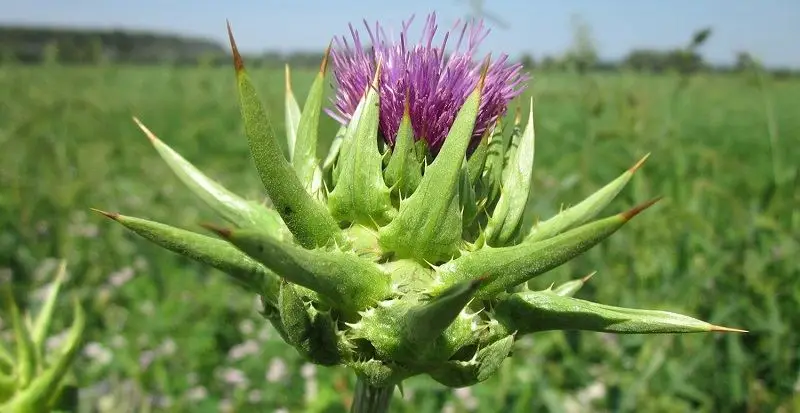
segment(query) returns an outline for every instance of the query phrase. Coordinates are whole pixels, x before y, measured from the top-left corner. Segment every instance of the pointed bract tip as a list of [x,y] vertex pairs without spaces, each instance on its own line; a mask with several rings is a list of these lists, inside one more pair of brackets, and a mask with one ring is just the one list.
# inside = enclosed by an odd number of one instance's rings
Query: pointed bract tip
[[289,63],[285,64],[285,86],[287,93],[291,94],[292,93],[291,86],[291,79],[290,68]]
[[242,58],[238,50],[232,31],[230,21],[226,19],[227,30],[233,58],[234,67],[237,73],[244,70],[244,66]]
[[477,86],[478,92],[482,92],[485,81],[490,67],[491,58],[491,54],[489,55],[488,55],[482,67],[479,81]]
[[638,162],[629,169],[629,172],[633,173],[634,172],[638,170],[645,162],[649,157],[651,153],[648,153],[642,157]]
[[382,66],[382,57],[379,57],[377,61],[376,62],[376,67],[371,85],[378,93],[379,82]]
[[119,213],[109,212],[94,208],[90,208],[91,210],[95,212],[103,215],[111,219],[116,221],[119,219],[120,215]]
[[710,329],[710,331],[715,332],[724,332],[743,333],[749,333],[749,331],[747,330],[726,327],[722,326],[712,325]]
[[326,73],[327,68],[333,41],[334,40],[331,40],[324,53],[323,59],[320,66],[320,73],[323,75],[327,74]]
[[227,239],[231,237],[232,231],[231,229],[220,227],[216,225],[208,223],[199,223],[200,226],[209,230],[215,233],[221,237]]
[[656,203],[663,198],[659,196],[634,207],[627,211],[621,214],[623,219],[627,221],[631,219],[643,211]]
[[141,130],[151,142],[155,142],[159,141],[158,137],[137,118],[134,115],[133,120]]
[[585,283],[591,279],[597,272],[598,271],[594,271],[581,278],[581,282],[584,283]]
[[519,126],[521,123],[521,119],[522,107],[520,102],[517,103],[515,110],[515,115],[514,122],[515,126]]

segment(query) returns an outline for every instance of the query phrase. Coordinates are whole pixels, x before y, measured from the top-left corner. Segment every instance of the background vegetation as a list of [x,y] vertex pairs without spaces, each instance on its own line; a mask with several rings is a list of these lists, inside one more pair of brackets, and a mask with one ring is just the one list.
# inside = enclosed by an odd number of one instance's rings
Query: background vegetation
[[[537,288],[595,271],[599,272],[577,296],[606,303],[684,312],[715,323],[750,329],[747,335],[633,336],[552,332],[521,340],[498,376],[468,390],[451,391],[421,377],[407,381],[397,411],[599,411],[632,412],[800,411],[800,286],[800,169],[799,81],[786,77],[789,72],[769,73],[743,54],[737,67],[722,70],[697,61],[701,32],[684,48],[671,51],[633,51],[625,64],[603,65],[589,43],[578,42],[564,57],[525,62],[535,70],[530,90],[536,101],[537,147],[532,207],[544,218],[593,191],[650,151],[652,156],[607,214],[659,194],[667,199],[592,251],[530,283]],[[249,157],[236,104],[232,69],[215,67],[225,50],[208,42],[151,35],[49,32],[8,29],[0,32],[0,189],[0,272],[12,277],[15,294],[23,305],[36,307],[59,257],[69,262],[68,292],[78,295],[91,314],[85,347],[70,380],[80,389],[80,411],[345,411],[355,381],[348,371],[307,366],[257,314],[255,299],[229,283],[222,275],[149,244],[88,211],[97,207],[198,229],[198,222],[214,220],[214,215],[180,185],[130,119],[135,114],[172,147],[233,190],[258,200],[263,191]],[[298,68],[318,65],[320,54],[287,56],[267,55],[253,72],[279,135],[283,135],[283,71],[274,69],[288,60],[296,65],[293,88],[301,104],[314,72]],[[69,296],[65,294],[56,327],[69,325]],[[322,121],[323,136],[332,136],[338,126],[326,116]],[[9,339],[8,325],[0,323],[3,338]]]

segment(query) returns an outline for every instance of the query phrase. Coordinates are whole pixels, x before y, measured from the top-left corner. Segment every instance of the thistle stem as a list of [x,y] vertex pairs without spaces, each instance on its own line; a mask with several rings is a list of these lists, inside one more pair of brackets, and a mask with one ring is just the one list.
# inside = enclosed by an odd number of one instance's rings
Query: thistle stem
[[351,407],[351,413],[380,413],[389,412],[388,408],[394,391],[395,386],[383,387],[375,387],[368,385],[360,376],[357,380],[353,403]]

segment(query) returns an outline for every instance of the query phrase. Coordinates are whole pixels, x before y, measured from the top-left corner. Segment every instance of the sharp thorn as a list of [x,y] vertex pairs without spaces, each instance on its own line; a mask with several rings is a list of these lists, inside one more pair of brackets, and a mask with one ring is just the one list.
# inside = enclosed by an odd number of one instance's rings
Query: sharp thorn
[[598,271],[594,271],[590,273],[582,278],[581,277],[581,282],[584,283],[585,283],[591,279],[597,272]]
[[623,219],[627,221],[631,219],[643,211],[648,208],[662,199],[663,197],[659,196],[634,207],[627,211],[621,214]]
[[233,58],[234,67],[237,73],[244,70],[244,66],[243,61],[237,47],[232,31],[230,21],[226,19],[227,30],[232,52]]
[[717,332],[725,332],[744,333],[748,333],[750,332],[746,330],[721,326],[712,325],[710,329],[710,331]]
[[633,173],[634,172],[638,170],[645,162],[649,157],[651,153],[648,153],[642,157],[638,162],[629,169],[629,172]]
[[159,141],[158,137],[148,128],[136,117],[134,116],[132,119],[151,142],[155,142]]
[[113,220],[117,221],[119,218],[120,214],[118,213],[104,211],[99,209],[91,208],[90,209],[95,212],[103,215]]

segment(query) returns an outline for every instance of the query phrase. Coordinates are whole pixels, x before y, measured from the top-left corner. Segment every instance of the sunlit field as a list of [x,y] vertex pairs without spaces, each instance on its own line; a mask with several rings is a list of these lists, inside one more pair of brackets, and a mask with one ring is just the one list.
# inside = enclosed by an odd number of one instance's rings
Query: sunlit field
[[[395,396],[395,411],[422,412],[454,411],[669,412],[800,411],[800,193],[800,81],[763,79],[755,74],[715,75],[564,74],[534,72],[528,93],[520,102],[527,111],[531,92],[535,101],[536,147],[531,208],[544,219],[586,196],[651,152],[649,160],[604,214],[614,213],[661,194],[664,200],[586,254],[530,282],[531,289],[598,272],[576,296],[614,305],[675,311],[721,325],[748,329],[748,334],[698,334],[682,336],[615,336],[595,333],[551,332],[521,339],[497,375],[473,388],[452,391],[424,377],[411,378]],[[257,312],[257,301],[221,273],[161,249],[90,211],[93,206],[201,231],[199,223],[217,221],[216,216],[178,181],[131,119],[136,115],[160,138],[226,187],[251,199],[264,199],[263,189],[249,155],[237,104],[233,72],[231,68],[0,66],[0,271],[11,277],[19,305],[36,308],[60,258],[67,261],[69,274],[53,325],[56,333],[71,323],[70,298],[78,296],[88,314],[85,344],[69,379],[79,388],[81,412],[168,411],[172,412],[271,411],[347,412],[355,381],[350,371],[307,365]],[[283,137],[283,70],[255,69],[250,71],[270,112],[276,134]],[[294,90],[301,105],[314,73],[293,72]],[[325,115],[321,121],[322,139],[331,139],[339,125]],[[12,335],[4,312],[0,327],[7,345]]]

